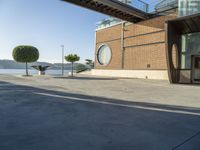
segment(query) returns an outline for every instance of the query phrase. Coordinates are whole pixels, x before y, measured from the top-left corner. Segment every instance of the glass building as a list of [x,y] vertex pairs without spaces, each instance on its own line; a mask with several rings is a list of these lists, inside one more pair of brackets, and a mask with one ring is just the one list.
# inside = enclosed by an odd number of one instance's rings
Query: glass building
[[[200,21],[199,23],[200,15],[200,0],[179,0],[178,14],[178,18],[168,21],[167,35],[168,41],[167,40],[168,52],[168,59],[169,73],[171,78],[171,82],[176,83],[180,82],[183,83],[200,83],[200,43],[199,45],[200,37]],[[178,67],[175,67],[175,65],[173,65],[172,56],[173,51],[172,46],[172,45],[176,45],[176,50],[174,51],[178,54],[176,59],[178,63]]]
[[[181,68],[184,69],[191,69],[192,66],[191,65],[192,60],[191,59],[193,55],[197,55],[200,54],[200,45],[198,44],[200,40],[200,33],[196,32],[198,33],[193,33],[182,35],[182,45],[181,62]],[[180,17],[187,16],[195,14],[200,13],[200,0],[179,0],[179,15]]]
[[155,11],[158,12],[164,11],[176,8],[177,6],[178,8],[178,0],[163,0],[161,1],[157,4],[155,6]]
[[[140,0],[118,0],[118,1],[127,5],[130,5],[132,7],[137,8],[137,9],[142,11],[144,12],[148,12],[148,6],[149,8],[148,4]],[[114,25],[116,25],[122,22],[122,20],[117,18],[111,17],[104,19],[97,23],[97,27],[96,29],[98,30],[110,27]]]
[[198,13],[200,13],[200,0],[179,0],[179,16],[186,16]]
[[96,75],[103,75],[125,77],[129,77],[151,79],[166,79],[170,81],[170,83],[200,83],[200,43],[199,45],[200,37],[200,0],[158,0],[153,4],[151,3],[147,4],[141,0],[121,0],[103,1],[92,0],[88,1],[78,0],[75,2],[72,0],[67,0],[72,3],[111,16],[107,19],[102,20],[97,24],[95,50],[95,68],[93,73]]
[[191,59],[193,55],[200,55],[200,44],[198,44],[200,40],[200,33],[189,33],[191,34],[182,35],[182,45],[181,62],[181,69],[191,69],[191,61],[192,63]]

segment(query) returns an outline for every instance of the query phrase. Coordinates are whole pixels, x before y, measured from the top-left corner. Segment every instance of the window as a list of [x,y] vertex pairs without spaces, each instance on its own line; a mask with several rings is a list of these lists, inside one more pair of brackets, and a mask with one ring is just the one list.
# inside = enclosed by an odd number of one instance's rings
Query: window
[[195,14],[200,12],[200,1],[198,0],[179,0],[179,16],[185,16]]
[[97,56],[98,61],[100,64],[106,66],[104,65],[108,65],[111,59],[111,51],[109,47],[107,46],[109,45],[103,45],[99,48]]
[[184,69],[191,69],[191,59],[192,55],[200,55],[200,43],[199,45],[200,37],[200,33],[194,33],[190,34],[182,35],[182,45],[181,62],[181,68]]

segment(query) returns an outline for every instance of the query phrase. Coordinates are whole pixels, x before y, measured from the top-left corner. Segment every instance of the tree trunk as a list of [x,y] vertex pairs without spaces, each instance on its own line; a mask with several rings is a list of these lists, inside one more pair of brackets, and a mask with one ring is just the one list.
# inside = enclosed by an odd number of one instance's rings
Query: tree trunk
[[72,64],[72,68],[71,75],[73,78],[73,61]]
[[26,61],[26,76],[28,76],[28,65]]

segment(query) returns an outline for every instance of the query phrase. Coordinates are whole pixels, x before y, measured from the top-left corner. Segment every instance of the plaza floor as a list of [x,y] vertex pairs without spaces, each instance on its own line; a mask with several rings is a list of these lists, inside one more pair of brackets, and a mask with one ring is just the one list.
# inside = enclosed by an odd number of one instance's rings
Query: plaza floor
[[0,150],[42,150],[46,149],[51,150],[80,150],[84,149],[91,150],[170,150],[200,150],[200,87],[188,85],[171,85],[166,81],[130,79],[124,79],[86,76],[78,76],[74,78],[45,76],[43,77],[26,77],[6,75],[0,75]]

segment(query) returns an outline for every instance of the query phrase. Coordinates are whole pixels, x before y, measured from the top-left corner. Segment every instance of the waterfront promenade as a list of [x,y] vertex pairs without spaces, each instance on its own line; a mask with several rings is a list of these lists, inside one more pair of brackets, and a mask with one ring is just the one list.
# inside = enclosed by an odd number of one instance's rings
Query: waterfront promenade
[[124,79],[84,76],[79,76],[74,78],[45,76],[43,77],[26,77],[6,75],[0,75],[0,150],[42,150],[46,149],[51,150],[79,150],[83,149],[92,150],[131,150],[135,149],[142,150],[158,150],[156,149],[169,150],[173,149],[182,150],[199,150],[200,146],[200,105],[199,101],[200,93],[200,87],[187,85],[171,85],[166,81],[130,79]]

